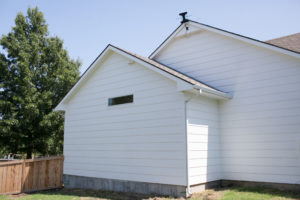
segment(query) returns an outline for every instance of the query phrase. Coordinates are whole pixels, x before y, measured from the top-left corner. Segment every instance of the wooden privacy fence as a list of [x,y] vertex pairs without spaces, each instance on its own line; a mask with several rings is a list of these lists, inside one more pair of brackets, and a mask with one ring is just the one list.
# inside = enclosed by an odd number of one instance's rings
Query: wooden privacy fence
[[63,163],[63,156],[59,156],[57,157],[53,157],[34,159],[29,159],[17,161],[12,161],[4,162],[0,163],[0,194],[11,194],[25,192],[29,192],[47,189],[56,188],[62,187]]

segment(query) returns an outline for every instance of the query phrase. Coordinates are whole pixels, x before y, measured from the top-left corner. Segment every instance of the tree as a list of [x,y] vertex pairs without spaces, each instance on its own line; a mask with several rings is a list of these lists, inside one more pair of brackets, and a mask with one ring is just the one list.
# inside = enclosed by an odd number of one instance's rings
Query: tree
[[9,33],[1,38],[0,41],[3,50],[0,54],[0,142],[1,148],[12,153],[27,153],[27,158],[31,158],[32,153],[49,154],[56,154],[62,152],[63,127],[64,113],[60,112],[52,112],[53,108],[57,105],[79,78],[79,72],[80,62],[70,59],[67,51],[63,47],[63,41],[57,37],[49,37],[48,28],[42,13],[37,8],[27,9],[27,17],[18,12],[15,21],[15,25]]

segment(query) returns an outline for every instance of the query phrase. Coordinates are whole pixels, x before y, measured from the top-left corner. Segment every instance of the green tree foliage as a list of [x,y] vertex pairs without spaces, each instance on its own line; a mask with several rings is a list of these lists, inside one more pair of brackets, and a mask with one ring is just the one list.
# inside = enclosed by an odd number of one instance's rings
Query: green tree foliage
[[63,41],[57,37],[50,37],[48,31],[47,25],[42,13],[36,8],[29,8],[25,17],[21,12],[16,16],[15,25],[9,33],[1,38],[0,41],[3,51],[0,55],[0,148],[12,153],[26,153],[28,159],[33,153],[48,154],[57,154],[62,153],[64,112],[52,112],[53,109],[62,99],[79,78],[79,72],[80,62],[70,59],[67,52],[63,47]]

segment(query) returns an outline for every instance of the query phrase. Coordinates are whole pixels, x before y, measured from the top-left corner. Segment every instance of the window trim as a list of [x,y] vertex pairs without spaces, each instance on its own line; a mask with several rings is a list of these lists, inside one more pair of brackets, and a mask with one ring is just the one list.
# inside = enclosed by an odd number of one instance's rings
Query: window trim
[[[130,95],[126,95],[113,97],[108,98],[108,104],[107,104],[109,107],[114,106],[126,104],[134,103],[134,95],[132,94],[128,94]],[[129,101],[121,102],[122,103],[115,102],[114,104],[113,100],[122,101],[121,98],[126,98],[130,98]],[[125,100],[127,99],[123,99]]]

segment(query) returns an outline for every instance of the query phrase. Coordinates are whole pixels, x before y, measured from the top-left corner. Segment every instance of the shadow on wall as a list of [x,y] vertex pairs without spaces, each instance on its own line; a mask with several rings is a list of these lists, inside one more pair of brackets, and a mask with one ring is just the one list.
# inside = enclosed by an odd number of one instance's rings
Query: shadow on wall
[[[203,184],[201,189],[206,189],[218,186],[219,182],[221,178],[221,171],[220,142],[219,123],[218,104],[216,101],[204,98],[205,97],[200,97],[195,100],[194,99],[189,102],[187,108],[187,123],[189,154],[189,165],[190,171],[189,175],[190,179],[190,185],[193,186],[209,182],[211,183],[204,185]],[[217,183],[212,181],[218,181]]]

